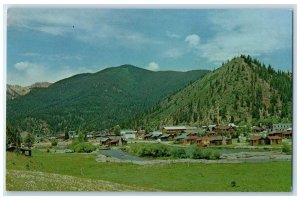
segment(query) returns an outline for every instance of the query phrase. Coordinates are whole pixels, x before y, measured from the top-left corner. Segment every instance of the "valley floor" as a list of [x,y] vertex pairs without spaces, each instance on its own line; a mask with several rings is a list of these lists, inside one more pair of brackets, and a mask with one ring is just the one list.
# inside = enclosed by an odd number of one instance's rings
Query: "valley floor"
[[98,154],[59,154],[36,151],[33,151],[33,156],[29,157],[10,152],[6,153],[6,191],[93,191],[97,192],[114,191],[147,191],[152,192],[156,191],[171,192],[291,192],[292,182],[292,161],[282,161],[251,163],[165,163],[149,165],[138,165],[129,163],[96,162]]

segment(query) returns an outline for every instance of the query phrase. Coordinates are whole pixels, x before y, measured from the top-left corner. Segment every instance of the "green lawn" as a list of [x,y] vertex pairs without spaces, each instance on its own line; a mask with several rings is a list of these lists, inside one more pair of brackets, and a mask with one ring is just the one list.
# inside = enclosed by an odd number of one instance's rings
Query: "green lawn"
[[[60,174],[88,180],[106,181],[129,186],[145,188],[149,188],[149,191],[155,190],[168,191],[210,192],[242,191],[249,192],[290,192],[291,188],[292,166],[290,161],[259,163],[220,164],[206,164],[198,163],[188,165],[183,163],[171,164],[143,165],[144,166],[127,163],[96,163],[96,155],[92,154],[56,154],[34,151],[32,157],[27,157],[9,152],[7,154],[7,170],[22,170],[25,174],[33,171],[40,172]],[[14,178],[19,178],[16,176],[12,177],[10,172],[7,176],[7,188],[13,191],[23,189],[8,184],[14,182]],[[232,181],[236,183],[235,187],[230,186]],[[56,188],[47,188],[46,190],[52,191]]]

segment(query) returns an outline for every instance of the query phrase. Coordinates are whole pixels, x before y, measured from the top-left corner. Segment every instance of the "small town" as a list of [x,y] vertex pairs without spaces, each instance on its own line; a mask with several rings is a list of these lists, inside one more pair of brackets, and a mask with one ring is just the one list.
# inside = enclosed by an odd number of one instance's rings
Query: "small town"
[[[12,144],[6,149],[9,151],[14,151],[19,150],[23,154],[32,156],[31,149],[47,149],[47,151],[73,153],[77,150],[70,145],[80,137],[83,137],[85,143],[91,144],[94,148],[91,150],[86,151],[82,150],[82,152],[96,152],[99,150],[120,149],[124,150],[124,146],[138,144],[162,144],[172,146],[185,147],[187,148],[192,146],[201,149],[213,148],[222,149],[264,149],[275,150],[282,147],[282,144],[292,145],[292,124],[274,124],[271,126],[254,126],[250,127],[244,126],[238,126],[232,123],[225,125],[209,125],[200,127],[182,126],[162,126],[161,130],[154,131],[148,133],[144,130],[139,130],[121,129],[118,125],[113,128],[115,129],[99,132],[96,131],[83,133],[77,133],[74,131],[69,131],[64,134],[60,134],[56,136],[52,136],[47,138],[43,137],[35,137],[32,142],[28,147],[28,143],[23,142],[18,150],[16,144]],[[30,134],[26,132],[20,133],[21,141],[26,141],[26,139]]]
[[[283,140],[292,140],[292,124],[274,124],[270,127],[264,126],[260,127],[256,126],[249,128],[245,126],[238,126],[232,123],[227,125],[212,125],[202,126],[201,128],[188,126],[163,126],[161,130],[154,131],[148,133],[144,130],[135,130],[125,129],[96,132],[98,131],[84,133],[85,138],[89,141],[97,141],[101,145],[116,146],[121,145],[125,145],[129,142],[130,143],[141,141],[149,141],[164,142],[176,144],[182,144],[186,145],[195,144],[200,148],[203,147],[225,145],[236,143],[247,143],[251,146],[264,145],[281,144]],[[70,131],[66,134],[61,134],[55,137],[53,136],[46,138],[42,138],[36,137],[35,139],[38,143],[46,140],[50,141],[55,140],[62,142],[74,138],[78,138],[79,134],[74,131]],[[20,134],[24,139],[28,133],[24,132]]]

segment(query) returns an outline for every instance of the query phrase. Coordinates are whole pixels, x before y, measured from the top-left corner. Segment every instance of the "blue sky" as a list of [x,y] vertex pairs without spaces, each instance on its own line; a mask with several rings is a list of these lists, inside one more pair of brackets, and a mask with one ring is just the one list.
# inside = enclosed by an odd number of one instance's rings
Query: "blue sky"
[[105,68],[125,64],[131,64],[151,70],[177,70],[184,71],[196,69],[213,69],[219,67],[221,63],[241,54],[249,54],[267,64],[271,64],[274,68],[292,72],[292,11],[288,9],[172,9],[120,9],[64,8],[27,8],[9,8],[7,14],[7,80],[9,84],[29,85],[38,81],[54,82],[79,73],[100,71]]

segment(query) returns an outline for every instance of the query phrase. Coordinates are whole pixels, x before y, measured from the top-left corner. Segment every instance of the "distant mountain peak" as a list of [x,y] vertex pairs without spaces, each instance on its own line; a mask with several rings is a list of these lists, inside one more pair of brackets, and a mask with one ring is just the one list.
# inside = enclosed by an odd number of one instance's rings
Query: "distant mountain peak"
[[46,82],[37,82],[33,84],[32,85],[23,87],[24,86],[17,85],[13,85],[7,84],[7,98],[9,99],[13,99],[18,97],[21,96],[28,94],[32,89],[37,88],[45,88],[49,87],[52,83]]
[[136,120],[132,120],[132,124],[138,124],[139,126],[151,128],[164,124],[183,124],[195,126],[200,126],[215,123],[219,124],[236,123],[256,123],[263,121],[268,123],[272,122],[291,121],[292,115],[292,80],[289,73],[274,70],[271,66],[267,67],[258,60],[244,55],[229,60],[220,67],[183,89],[159,103],[141,116],[137,116]]

